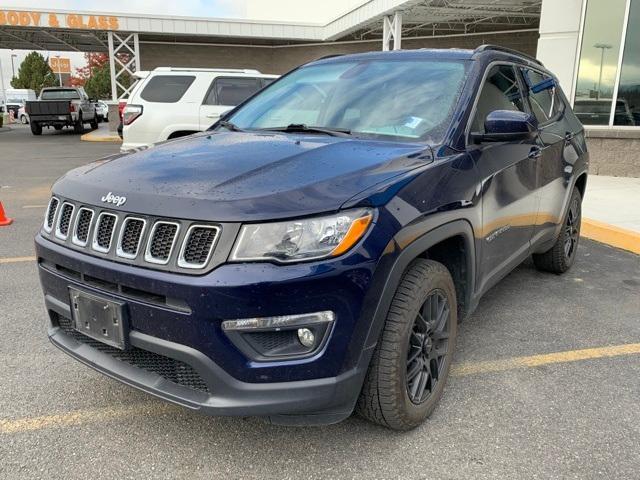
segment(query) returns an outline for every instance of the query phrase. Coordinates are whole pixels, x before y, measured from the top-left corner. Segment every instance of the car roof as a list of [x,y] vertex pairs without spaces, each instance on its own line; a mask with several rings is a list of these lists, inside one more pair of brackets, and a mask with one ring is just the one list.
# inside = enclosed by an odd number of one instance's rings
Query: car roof
[[425,48],[421,49],[386,51],[378,51],[363,53],[340,55],[332,55],[324,57],[310,63],[314,64],[319,63],[328,63],[346,61],[373,60],[404,59],[422,59],[470,61],[481,60],[506,60],[533,66],[546,71],[542,63],[533,57],[521,52],[509,49],[504,47],[492,45],[483,45],[473,50],[471,49],[460,49],[456,48],[444,49]]

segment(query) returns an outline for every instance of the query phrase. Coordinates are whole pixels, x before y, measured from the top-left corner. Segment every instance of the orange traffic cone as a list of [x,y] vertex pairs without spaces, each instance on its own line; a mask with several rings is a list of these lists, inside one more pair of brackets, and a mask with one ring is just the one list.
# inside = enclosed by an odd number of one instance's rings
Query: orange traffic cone
[[0,226],[5,226],[10,225],[13,221],[13,219],[11,218],[6,217],[6,216],[1,200],[0,202]]

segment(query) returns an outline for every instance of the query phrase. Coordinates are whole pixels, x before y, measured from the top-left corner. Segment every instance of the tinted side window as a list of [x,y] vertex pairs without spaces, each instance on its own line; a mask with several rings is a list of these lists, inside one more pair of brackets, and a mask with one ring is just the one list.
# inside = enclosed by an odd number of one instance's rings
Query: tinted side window
[[262,88],[261,79],[253,78],[243,78],[221,77],[214,80],[212,88],[209,91],[204,103],[208,105],[217,105],[234,106],[238,105]]
[[524,111],[523,96],[517,79],[515,70],[512,66],[504,65],[499,65],[491,68],[483,86],[479,97],[474,118],[472,124],[471,132],[484,132],[484,122],[488,114],[496,110]]
[[144,88],[141,93],[141,98],[149,102],[168,103],[174,103],[180,100],[193,82],[195,78],[194,76],[159,75],[151,78]]
[[538,122],[543,123],[556,116],[562,109],[563,105],[556,91],[555,82],[552,77],[533,70],[524,69],[523,74],[528,87],[529,102],[531,105],[531,110],[538,120]]

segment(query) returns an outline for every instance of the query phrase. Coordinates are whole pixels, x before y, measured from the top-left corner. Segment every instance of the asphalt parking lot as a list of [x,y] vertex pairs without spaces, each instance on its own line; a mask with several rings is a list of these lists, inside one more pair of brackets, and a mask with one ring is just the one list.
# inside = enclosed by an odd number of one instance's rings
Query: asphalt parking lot
[[81,142],[77,134],[51,131],[34,138],[26,127],[0,133],[0,198],[15,224],[0,229],[0,361],[5,368],[0,369],[0,478],[7,478],[417,478],[639,478],[640,467],[640,257],[583,239],[575,266],[565,277],[539,273],[529,263],[521,266],[488,293],[473,316],[461,325],[454,369],[440,406],[424,425],[408,433],[394,433],[354,417],[337,425],[320,428],[289,428],[268,425],[257,419],[205,417],[164,403],[100,375],[60,353],[46,339],[45,316],[35,265],[32,239],[39,228],[52,181],[72,167],[118,151],[118,144]]

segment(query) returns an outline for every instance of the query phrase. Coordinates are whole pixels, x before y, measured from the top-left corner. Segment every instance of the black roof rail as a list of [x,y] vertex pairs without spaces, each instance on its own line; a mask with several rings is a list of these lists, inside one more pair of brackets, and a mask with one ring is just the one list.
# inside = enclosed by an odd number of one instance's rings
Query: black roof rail
[[486,51],[495,51],[523,57],[541,66],[544,66],[542,62],[536,58],[532,56],[516,50],[496,45],[488,44],[484,44],[474,49],[474,54],[480,53]]

